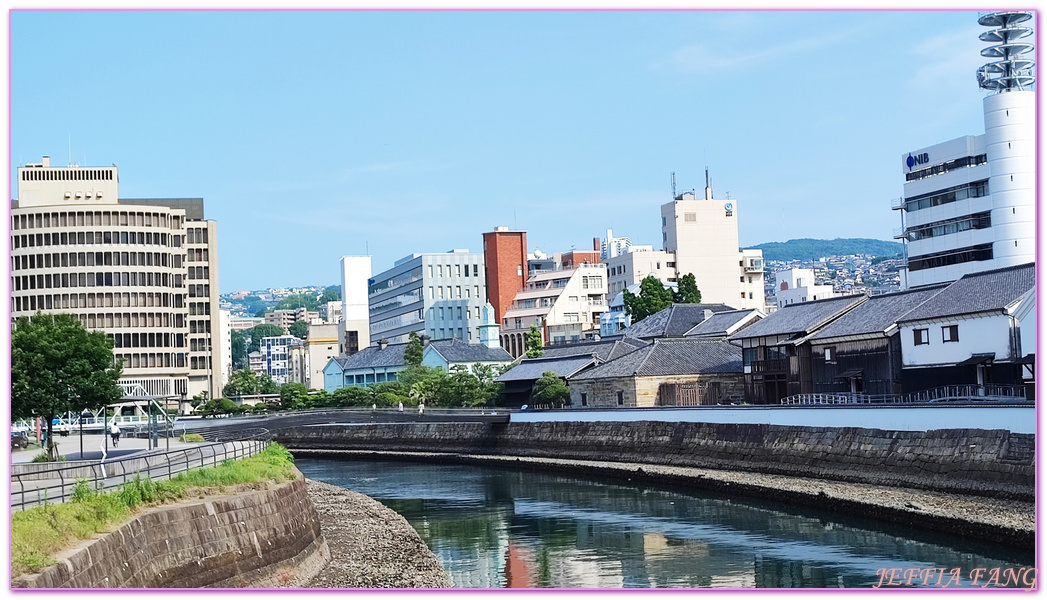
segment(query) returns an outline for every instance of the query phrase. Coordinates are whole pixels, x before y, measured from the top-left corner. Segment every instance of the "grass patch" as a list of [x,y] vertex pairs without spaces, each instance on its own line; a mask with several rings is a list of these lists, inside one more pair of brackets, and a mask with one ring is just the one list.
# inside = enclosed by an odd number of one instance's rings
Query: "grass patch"
[[179,441],[184,443],[205,442],[204,436],[194,433],[189,434],[184,434],[179,437]]
[[12,513],[11,524],[12,578],[41,569],[55,562],[55,556],[63,550],[100,532],[111,531],[131,518],[139,509],[190,496],[204,488],[224,488],[232,485],[288,481],[294,477],[293,458],[286,448],[274,443],[258,455],[235,461],[226,461],[218,466],[191,470],[168,480],[155,481],[138,477],[121,486],[118,490],[105,493],[96,493],[85,480],[78,481],[68,502],[61,504],[47,505]]

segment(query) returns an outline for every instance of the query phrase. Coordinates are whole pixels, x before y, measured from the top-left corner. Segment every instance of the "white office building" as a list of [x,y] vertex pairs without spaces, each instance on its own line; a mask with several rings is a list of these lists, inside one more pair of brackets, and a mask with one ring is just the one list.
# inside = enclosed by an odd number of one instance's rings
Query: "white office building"
[[1024,41],[1033,32],[1022,25],[1031,19],[1031,13],[1010,11],[984,14],[978,24],[992,28],[979,38],[992,44],[980,54],[993,60],[977,71],[978,85],[992,93],[983,99],[985,134],[966,136],[902,154],[902,169],[905,179],[903,196],[891,204],[902,215],[902,227],[894,232],[905,243],[906,265],[900,272],[902,289],[958,280],[961,276],[1035,261],[1035,101],[1033,61],[1026,57],[1033,49],[1032,44]]
[[608,277],[608,291],[607,298],[609,302],[624,290],[632,286],[637,286],[644,279],[649,276],[653,276],[664,283],[671,283],[677,281],[676,260],[674,253],[663,251],[655,251],[651,245],[630,246],[623,252],[606,261]]
[[615,238],[612,234],[612,230],[608,229],[605,239],[601,242],[601,260],[606,263],[610,259],[620,255],[628,250],[632,245],[631,239],[627,237]]
[[368,296],[368,288],[372,271],[370,256],[343,256],[340,261],[342,305],[340,321],[342,325],[338,332],[339,349],[342,355],[350,355],[370,345],[370,326]]
[[292,371],[290,359],[291,347],[303,346],[303,340],[290,335],[281,336],[263,337],[260,341],[261,364],[260,368],[262,373],[269,375],[276,383],[282,385],[293,380],[290,376]]
[[775,305],[779,308],[792,304],[828,298],[834,296],[834,289],[832,285],[819,285],[815,283],[815,275],[813,269],[802,269],[794,268],[775,272]]
[[385,339],[391,344],[405,343],[411,331],[427,335],[433,340],[457,338],[471,343],[479,339],[479,327],[482,323],[481,312],[486,300],[484,254],[457,249],[444,253],[412,254],[396,262],[393,267],[373,277],[368,287],[368,299],[371,340]]
[[141,385],[148,394],[167,399],[181,399],[206,391],[211,398],[221,396],[223,367],[228,349],[219,323],[217,223],[205,219],[202,198],[120,199],[117,167],[51,166],[49,158],[17,168],[18,198],[11,205],[11,280],[12,320],[42,312],[75,314],[87,328],[101,330],[114,341],[114,358],[123,364],[121,383]]

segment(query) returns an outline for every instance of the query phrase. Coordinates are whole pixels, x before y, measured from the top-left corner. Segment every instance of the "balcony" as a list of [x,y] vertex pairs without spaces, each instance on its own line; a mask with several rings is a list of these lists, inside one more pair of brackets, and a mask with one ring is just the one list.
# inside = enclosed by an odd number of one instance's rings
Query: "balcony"
[[900,210],[904,208],[905,204],[905,199],[902,197],[899,197],[891,199],[891,210]]
[[745,267],[745,272],[750,273],[754,273],[763,272],[764,265],[762,260],[750,260]]
[[774,359],[753,361],[752,365],[752,373],[784,372],[788,372],[789,368],[789,361],[787,357],[782,359]]

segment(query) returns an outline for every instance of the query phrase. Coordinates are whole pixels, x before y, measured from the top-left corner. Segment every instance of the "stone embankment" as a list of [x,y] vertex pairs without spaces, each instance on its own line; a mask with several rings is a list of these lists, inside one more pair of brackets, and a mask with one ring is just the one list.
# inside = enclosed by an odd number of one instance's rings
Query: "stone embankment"
[[331,551],[331,561],[311,580],[302,586],[312,588],[440,588],[449,586],[449,581],[441,564],[415,531],[402,516],[367,496],[328,484],[309,480],[308,485],[309,495],[320,517],[321,526]]

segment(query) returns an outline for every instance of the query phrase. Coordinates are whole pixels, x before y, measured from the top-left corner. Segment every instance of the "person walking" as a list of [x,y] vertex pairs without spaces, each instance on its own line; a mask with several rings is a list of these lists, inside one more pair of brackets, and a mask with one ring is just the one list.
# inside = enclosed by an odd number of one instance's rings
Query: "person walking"
[[424,403],[419,403],[418,408],[419,409],[418,411],[419,415],[423,414],[424,408]]
[[403,412],[403,403],[401,402],[399,402],[398,407],[399,412]]
[[114,448],[118,446],[118,442],[120,437],[120,429],[115,420],[111,423],[110,432],[113,443]]

